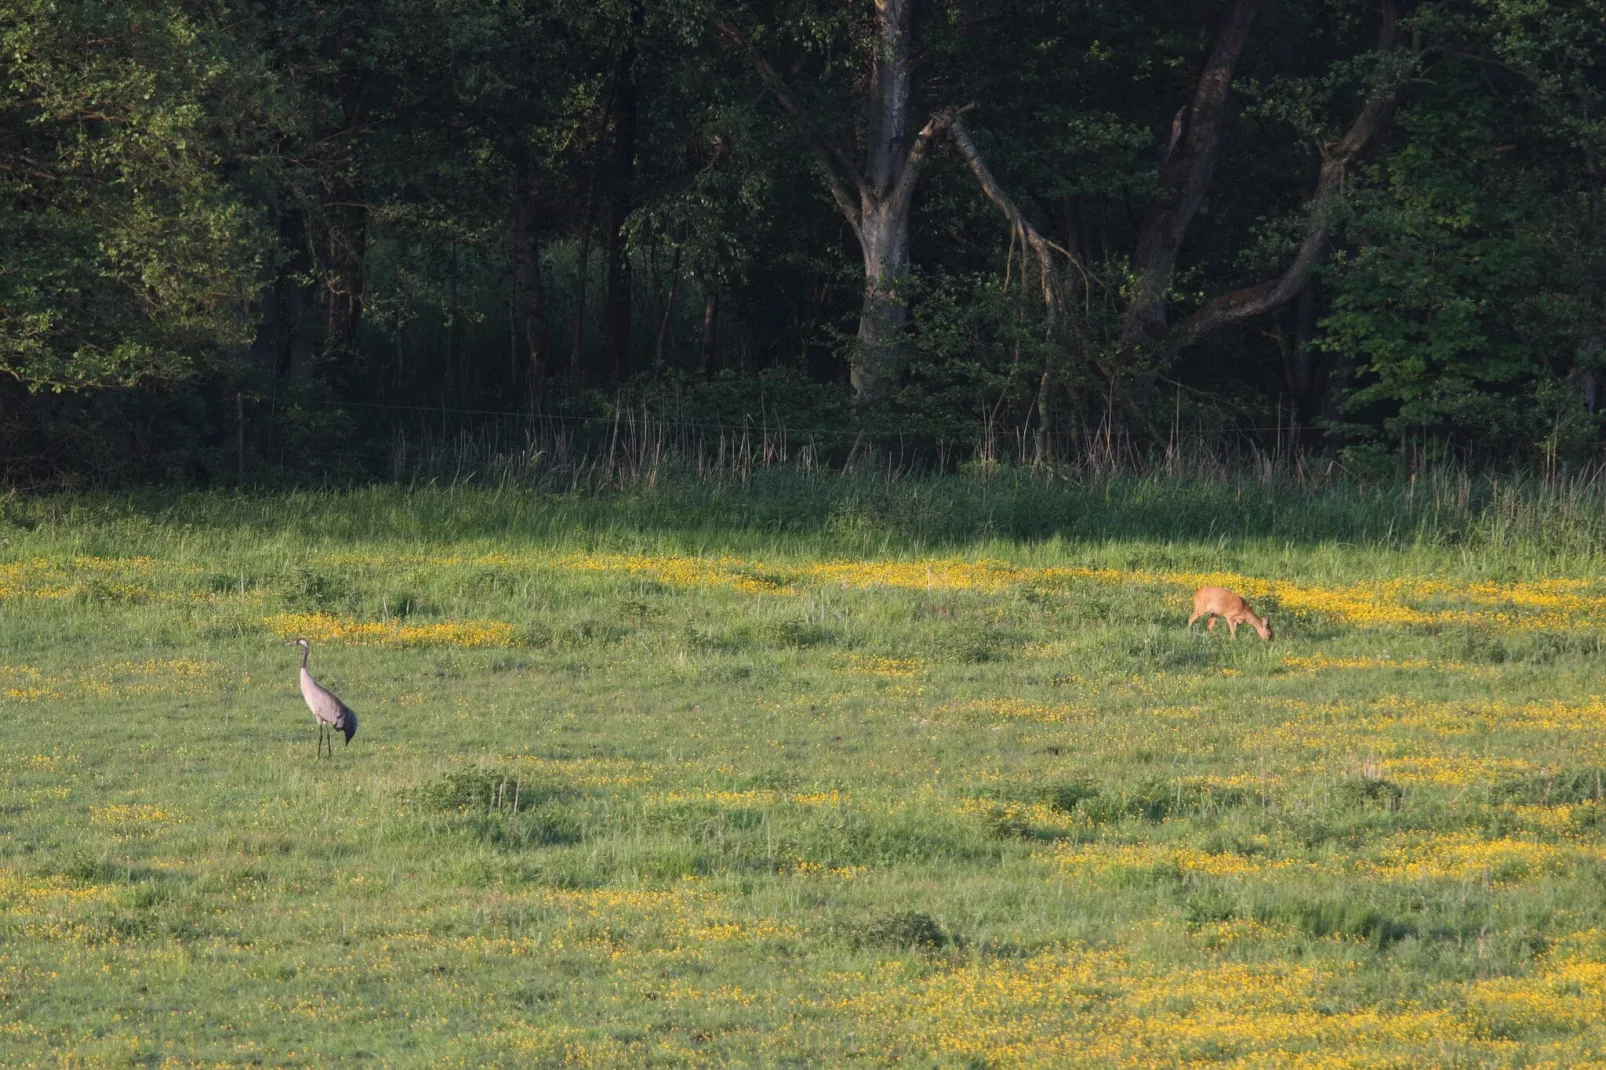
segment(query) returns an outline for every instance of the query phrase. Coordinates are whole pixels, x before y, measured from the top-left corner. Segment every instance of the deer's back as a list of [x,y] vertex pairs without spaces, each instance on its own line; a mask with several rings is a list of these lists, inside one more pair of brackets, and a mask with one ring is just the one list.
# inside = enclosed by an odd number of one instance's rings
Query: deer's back
[[1210,612],[1221,615],[1231,612],[1235,613],[1248,609],[1245,600],[1234,592],[1218,586],[1207,586],[1199,589],[1194,596],[1194,609],[1200,612]]

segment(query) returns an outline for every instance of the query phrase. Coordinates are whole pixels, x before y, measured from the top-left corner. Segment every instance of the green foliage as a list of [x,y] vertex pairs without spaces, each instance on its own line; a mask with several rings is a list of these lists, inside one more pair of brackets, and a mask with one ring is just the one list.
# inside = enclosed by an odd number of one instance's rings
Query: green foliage
[[[628,397],[696,423],[782,425],[990,465],[1012,438],[1022,453],[1134,459],[1164,452],[1183,428],[1221,430],[1245,449],[1279,452],[1292,409],[1299,449],[1338,450],[1352,472],[1388,475],[1414,443],[1501,464],[1593,462],[1601,446],[1600,389],[1606,381],[1602,69],[1606,38],[1595,0],[1407,6],[1397,48],[1380,55],[1376,4],[1331,0],[1260,9],[1236,68],[1216,160],[1165,284],[1171,327],[1211,300],[1279,277],[1314,221],[1328,222],[1316,272],[1272,310],[1200,337],[1127,338],[1139,246],[1166,211],[1162,166],[1187,150],[1187,106],[1214,33],[1215,10],[1154,2],[923,3],[916,19],[909,137],[940,109],[958,107],[998,186],[1053,247],[1063,293],[1051,327],[1039,289],[1022,284],[1020,243],[949,140],[929,145],[909,216],[909,333],[890,344],[897,381],[879,404],[851,397],[847,372],[864,295],[863,250],[819,173],[823,152],[853,185],[871,134],[875,8],[800,0],[753,6],[713,0],[442,4],[419,0],[246,0],[221,6],[189,0],[19,0],[0,12],[0,255],[0,469],[8,480],[216,482],[293,470],[315,457],[320,479],[380,476],[399,437],[473,430],[498,412],[593,417]],[[1333,161],[1365,100],[1381,92],[1393,102],[1377,136],[1348,168],[1327,217],[1312,201],[1321,161]],[[249,459],[227,457],[244,421]]]
[[1323,346],[1355,357],[1363,377],[1346,401],[1347,412],[1366,417],[1384,439],[1409,434],[1537,443],[1576,393],[1539,390],[1571,369],[1582,342],[1580,326],[1550,295],[1578,286],[1577,262],[1557,251],[1578,249],[1581,239],[1566,197],[1545,192],[1543,168],[1531,159],[1514,159],[1502,145],[1494,106],[1461,83],[1444,87],[1467,102],[1456,115],[1413,109],[1398,120],[1411,141],[1378,169],[1375,187],[1354,197],[1352,230],[1362,244],[1337,270],[1339,286],[1332,314],[1324,320]]
[[0,369],[33,389],[69,390],[184,377],[251,338],[242,307],[269,255],[256,210],[232,190],[221,165],[249,145],[250,132],[272,108],[273,86],[251,84],[265,75],[208,17],[189,14],[182,5],[42,1],[12,4],[0,18],[0,51],[8,60],[0,89],[0,197],[9,207],[0,219],[5,268],[0,274]]

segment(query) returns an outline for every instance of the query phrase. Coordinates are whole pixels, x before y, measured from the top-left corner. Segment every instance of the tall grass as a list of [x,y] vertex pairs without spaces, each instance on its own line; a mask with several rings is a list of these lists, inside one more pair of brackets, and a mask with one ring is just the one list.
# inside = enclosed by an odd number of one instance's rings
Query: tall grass
[[1480,475],[1446,464],[1405,479],[1361,480],[1335,467],[1300,464],[1231,465],[1212,455],[1200,463],[1117,468],[1071,464],[977,464],[947,475],[902,464],[885,452],[863,448],[836,466],[823,465],[807,447],[740,444],[708,455],[688,454],[647,437],[621,435],[629,447],[590,453],[553,438],[514,455],[468,439],[450,448],[436,444],[412,461],[402,482],[279,492],[154,490],[0,497],[0,523],[106,537],[113,531],[189,532],[241,530],[321,541],[403,538],[431,541],[578,538],[594,543],[743,547],[785,536],[807,552],[904,555],[949,551],[999,540],[1023,549],[1049,541],[1086,545],[1105,541],[1205,545],[1325,545],[1426,554],[1437,564],[1468,568],[1579,569],[1595,567],[1606,548],[1606,479],[1594,468],[1562,476]]

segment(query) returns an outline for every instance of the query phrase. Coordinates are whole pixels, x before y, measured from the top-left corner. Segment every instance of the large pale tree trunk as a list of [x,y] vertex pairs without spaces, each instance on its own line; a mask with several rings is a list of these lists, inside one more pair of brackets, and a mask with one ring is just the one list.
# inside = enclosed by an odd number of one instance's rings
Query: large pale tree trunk
[[863,399],[878,399],[888,392],[901,364],[908,312],[903,286],[908,277],[908,213],[906,207],[872,200],[861,215],[858,234],[863,256],[865,283],[856,347],[851,366],[851,380],[856,395]]
[[856,395],[867,400],[882,397],[890,390],[902,362],[902,350],[908,315],[905,288],[909,269],[908,241],[911,192],[899,181],[908,165],[908,118],[912,69],[911,38],[913,0],[876,0],[877,34],[869,88],[868,140],[856,231],[862,251],[865,274],[863,301],[851,377]]
[[[908,238],[913,189],[930,141],[945,131],[954,113],[938,112],[912,139],[909,134],[913,56],[912,17],[915,0],[875,0],[876,38],[865,105],[868,135],[863,168],[854,165],[847,153],[835,147],[769,63],[755,54],[752,59],[762,80],[794,121],[823,171],[828,190],[860,243],[865,276],[857,343],[851,359],[851,376],[856,396],[864,402],[885,397],[893,387],[901,365],[907,319]],[[745,45],[741,31],[727,24],[722,27],[727,36]]]

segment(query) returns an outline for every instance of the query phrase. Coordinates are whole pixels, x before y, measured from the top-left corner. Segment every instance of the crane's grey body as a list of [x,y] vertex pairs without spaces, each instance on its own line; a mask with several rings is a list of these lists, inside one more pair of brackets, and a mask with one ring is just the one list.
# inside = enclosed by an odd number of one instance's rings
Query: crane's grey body
[[298,638],[290,644],[299,646],[303,650],[299,678],[301,691],[308,707],[314,715],[319,727],[318,755],[322,756],[325,739],[328,741],[329,753],[332,759],[332,738],[335,731],[343,732],[347,746],[357,730],[357,715],[335,695],[316,681],[308,671],[308,660],[310,653],[310,643],[304,638]]

